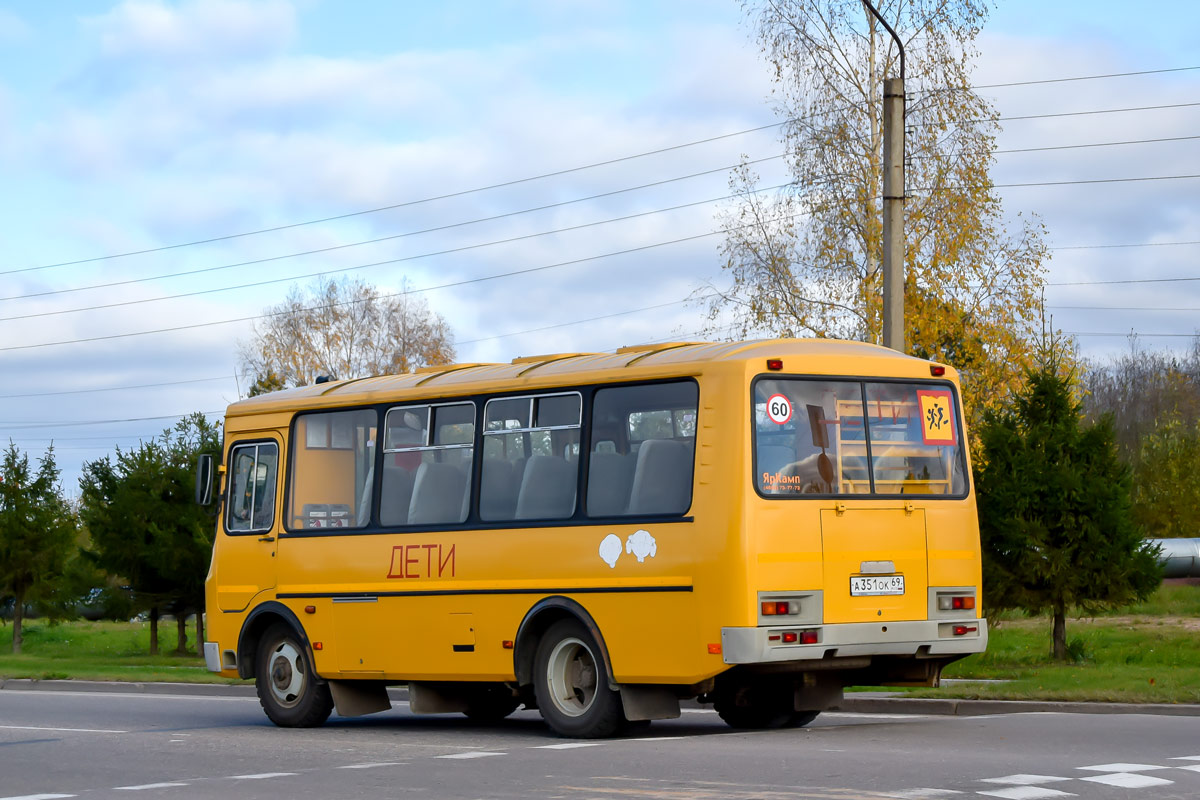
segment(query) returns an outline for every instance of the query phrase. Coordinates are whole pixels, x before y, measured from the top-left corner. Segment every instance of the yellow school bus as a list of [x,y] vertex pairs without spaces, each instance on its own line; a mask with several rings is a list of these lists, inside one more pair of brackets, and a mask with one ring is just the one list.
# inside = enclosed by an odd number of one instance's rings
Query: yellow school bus
[[399,375],[322,383],[237,401],[226,414],[223,458],[216,472],[219,520],[207,589],[206,663],[215,673],[253,679],[268,718],[283,726],[318,726],[334,711],[349,716],[387,709],[389,684],[407,683],[413,713],[464,713],[474,719],[500,719],[525,704],[562,736],[602,738],[641,721],[679,716],[681,699],[699,698],[737,728],[803,725],[840,700],[845,685],[936,685],[943,665],[986,647],[987,629],[980,602],[980,543],[959,392],[954,369],[863,343],[815,340],[650,344],[606,354],[576,353],[517,358],[510,364],[456,364]]

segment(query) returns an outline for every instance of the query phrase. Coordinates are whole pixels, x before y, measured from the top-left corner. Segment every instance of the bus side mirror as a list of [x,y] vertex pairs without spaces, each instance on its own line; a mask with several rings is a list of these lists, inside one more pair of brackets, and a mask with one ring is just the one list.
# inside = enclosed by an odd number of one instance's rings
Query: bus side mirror
[[196,475],[195,492],[195,502],[202,506],[210,506],[213,501],[214,477],[214,462],[212,454],[201,454],[198,459]]

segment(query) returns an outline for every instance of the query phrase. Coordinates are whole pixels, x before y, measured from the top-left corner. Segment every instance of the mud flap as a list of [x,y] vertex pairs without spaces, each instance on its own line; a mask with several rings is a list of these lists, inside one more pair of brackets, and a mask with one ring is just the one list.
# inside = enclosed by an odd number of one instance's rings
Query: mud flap
[[625,719],[631,721],[680,718],[681,714],[679,700],[674,691],[667,687],[648,685],[620,685],[620,692]]

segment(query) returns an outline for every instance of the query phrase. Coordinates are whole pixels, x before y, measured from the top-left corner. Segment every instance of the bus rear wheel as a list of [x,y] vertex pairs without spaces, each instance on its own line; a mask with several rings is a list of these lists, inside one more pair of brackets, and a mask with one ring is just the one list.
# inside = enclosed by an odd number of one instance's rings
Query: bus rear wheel
[[313,670],[306,646],[289,625],[277,623],[268,628],[259,641],[255,676],[256,690],[262,706],[269,719],[280,727],[313,727],[321,725],[329,716],[334,706],[329,686],[318,679]]
[[760,682],[738,685],[729,685],[719,688],[714,699],[715,710],[729,726],[740,729],[772,729],[804,725],[817,715],[812,712],[797,712],[793,710],[794,691],[789,683],[764,680]]
[[618,733],[624,722],[620,693],[609,688],[609,678],[596,641],[580,622],[570,619],[553,623],[541,639],[536,650],[534,666],[534,691],[539,711],[549,726],[560,736],[576,738],[603,738]]

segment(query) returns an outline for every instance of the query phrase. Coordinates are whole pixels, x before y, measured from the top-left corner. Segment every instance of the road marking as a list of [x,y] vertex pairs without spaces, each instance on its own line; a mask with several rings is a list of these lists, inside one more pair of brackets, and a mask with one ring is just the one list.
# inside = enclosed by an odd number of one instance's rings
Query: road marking
[[1018,774],[995,778],[981,779],[981,782],[1005,784],[1018,785],[1035,785],[1072,780],[1072,778],[1064,777],[1048,776],[1028,774]]
[[366,769],[382,767],[402,765],[403,762],[373,762],[371,763],[367,763],[339,766],[340,769]]
[[1100,776],[1086,777],[1081,780],[1124,788],[1142,788],[1172,784],[1172,781],[1147,775],[1127,772],[1117,772]]
[[26,690],[14,689],[4,691],[5,695],[15,696],[19,693],[30,694],[36,691],[37,697],[69,697],[78,698],[80,694],[85,694],[98,697],[120,697],[152,699],[246,702],[258,702],[258,698],[254,696],[224,696],[215,694],[209,695],[174,694],[159,693],[106,691],[100,692],[57,690]]
[[884,794],[888,797],[897,798],[900,800],[934,800],[940,797],[962,794],[962,792],[953,790],[926,788],[919,788],[898,792],[889,792]]
[[434,758],[447,759],[471,759],[506,755],[506,753],[500,752],[473,751],[469,752],[437,756]]
[[1101,765],[1078,767],[1075,769],[1101,772],[1122,773],[1127,773],[1168,769],[1168,767],[1157,765],[1126,763],[1114,763]]
[[1183,766],[1177,767],[1174,769],[1179,769],[1196,772],[1200,772],[1200,765],[1191,765],[1187,766]]
[[78,796],[73,794],[39,794],[35,795],[15,796],[10,797],[0,798],[0,800],[58,800],[62,798],[72,798]]
[[1018,786],[1013,788],[990,791],[978,791],[977,794],[994,797],[1003,798],[1007,800],[1044,800],[1051,798],[1076,796],[1074,794],[1044,787],[1030,786]]
[[1200,761],[1200,755],[1194,755],[1192,756],[1174,757],[1168,760],[1181,760]]
[[[60,732],[104,733],[123,734],[129,732],[122,730],[92,729],[64,728],[56,727],[19,726],[0,725],[0,729],[15,730],[30,730]],[[72,797],[76,795],[46,795],[49,797]],[[0,800],[11,800],[7,798],[0,798]]]
[[535,746],[530,749],[545,749],[562,750],[591,747],[602,746],[607,743],[599,742],[577,742],[573,743],[569,743]]
[[236,780],[258,780],[279,777],[294,776],[298,774],[293,772],[276,772],[272,773],[268,773],[228,776],[229,779]]
[[[687,738],[695,738],[697,737],[675,736],[652,736],[650,737],[641,737],[624,739],[621,741],[650,741],[673,740],[679,740]],[[1183,768],[1188,769],[1188,766]]]
[[114,790],[133,791],[177,787],[184,787],[190,785],[182,782],[161,782],[141,785],[114,787]]

